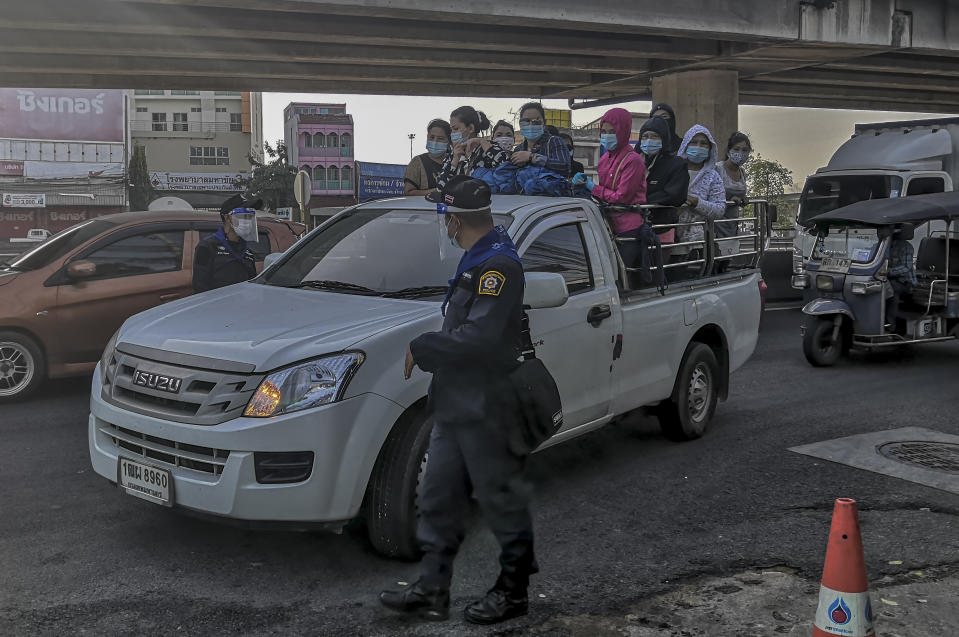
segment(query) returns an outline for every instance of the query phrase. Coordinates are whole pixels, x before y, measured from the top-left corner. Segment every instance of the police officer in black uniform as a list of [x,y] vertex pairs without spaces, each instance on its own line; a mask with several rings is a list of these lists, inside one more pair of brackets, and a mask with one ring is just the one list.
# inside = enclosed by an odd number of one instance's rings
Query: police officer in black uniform
[[500,576],[485,597],[465,607],[465,618],[472,623],[491,624],[527,613],[528,578],[538,570],[534,556],[532,522],[529,506],[531,490],[524,476],[525,457],[515,456],[508,448],[507,435],[520,421],[515,392],[506,375],[517,366],[521,348],[524,283],[523,269],[514,245],[502,226],[492,226],[490,189],[483,181],[463,176],[452,179],[443,190],[439,207],[442,238],[465,251],[444,303],[445,320],[441,331],[422,334],[409,344],[404,375],[409,378],[415,365],[433,374],[429,397],[433,423],[425,475],[419,502],[420,512],[417,535],[424,551],[419,580],[400,590],[384,591],[379,598],[386,607],[437,621],[448,618],[453,560],[464,537],[471,489],[501,547]]
[[[262,205],[262,200],[247,201],[240,195],[236,195],[225,202],[220,211],[222,227],[213,234],[198,243],[194,253],[192,288],[198,293],[249,280],[256,275],[255,262],[255,255],[247,246],[247,240],[238,235],[235,219],[240,215],[244,216],[241,211],[252,211]],[[255,223],[252,235],[255,241]]]

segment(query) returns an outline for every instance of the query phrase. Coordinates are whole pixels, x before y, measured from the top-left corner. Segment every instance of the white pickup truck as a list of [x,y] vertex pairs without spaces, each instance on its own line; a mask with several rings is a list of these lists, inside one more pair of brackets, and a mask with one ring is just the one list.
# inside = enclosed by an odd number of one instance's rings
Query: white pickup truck
[[[458,259],[440,260],[434,207],[419,197],[373,201],[345,210],[298,242],[254,280],[165,304],[128,319],[108,344],[93,378],[88,448],[95,471],[131,494],[159,504],[248,523],[283,523],[292,528],[339,527],[359,514],[365,516],[373,545],[387,555],[414,555],[415,498],[425,461],[430,422],[425,407],[430,376],[418,370],[408,382],[403,379],[404,354],[413,337],[441,327],[440,301]],[[679,264],[672,272],[700,270],[689,279],[670,283],[664,294],[654,287],[632,290],[607,225],[596,204],[579,199],[495,196],[492,208],[496,222],[506,226],[519,248],[527,274],[526,295],[537,352],[556,378],[564,404],[564,427],[544,447],[579,436],[639,407],[652,406],[666,434],[679,440],[700,437],[728,388],[730,374],[745,363],[756,347],[761,311],[760,234],[742,235],[742,245],[756,244],[722,274],[704,276],[712,267],[712,245],[701,263]]]

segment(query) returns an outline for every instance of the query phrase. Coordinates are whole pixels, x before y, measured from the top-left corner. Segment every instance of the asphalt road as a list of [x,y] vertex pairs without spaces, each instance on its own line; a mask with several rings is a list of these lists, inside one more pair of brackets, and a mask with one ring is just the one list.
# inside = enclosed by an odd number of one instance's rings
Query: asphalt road
[[547,627],[550,618],[560,614],[601,617],[709,575],[735,574],[752,568],[782,566],[818,585],[834,497],[853,497],[859,502],[870,580],[898,573],[905,567],[888,564],[895,560],[947,574],[959,571],[959,496],[788,452],[787,447],[870,431],[918,425],[958,435],[955,383],[959,345],[933,345],[896,354],[862,357],[831,369],[812,369],[803,360],[798,333],[798,311],[767,312],[760,346],[748,365],[733,376],[731,393],[702,440],[679,444],[665,441],[653,420],[638,415],[535,456],[530,465],[537,489],[535,517],[541,573],[533,580],[530,616],[490,630],[465,625],[458,612],[468,600],[483,593],[496,577],[495,541],[478,519],[457,562],[452,619],[444,625],[418,626],[379,608],[375,594],[386,585],[414,577],[414,566],[377,557],[356,528],[341,535],[247,531],[189,518],[118,492],[89,468],[86,434],[88,378],[51,383],[33,401],[0,407],[0,635],[185,635],[443,635],[600,634]]

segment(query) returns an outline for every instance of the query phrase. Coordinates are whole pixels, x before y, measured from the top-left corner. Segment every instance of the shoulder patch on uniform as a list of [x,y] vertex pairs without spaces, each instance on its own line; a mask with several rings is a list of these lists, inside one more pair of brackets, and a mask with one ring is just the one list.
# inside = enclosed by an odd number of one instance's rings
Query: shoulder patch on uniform
[[494,270],[490,270],[483,273],[480,277],[478,293],[481,295],[499,296],[506,281],[506,277],[498,271]]

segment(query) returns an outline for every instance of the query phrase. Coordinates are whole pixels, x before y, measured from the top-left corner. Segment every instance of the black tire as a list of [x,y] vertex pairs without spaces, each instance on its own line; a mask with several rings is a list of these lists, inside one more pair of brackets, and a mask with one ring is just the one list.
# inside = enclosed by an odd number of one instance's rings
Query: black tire
[[378,552],[388,557],[409,560],[417,560],[421,552],[415,536],[418,513],[417,501],[418,491],[425,470],[427,453],[432,424],[423,412],[414,412],[401,419],[390,434],[381,450],[374,468],[367,491],[366,518],[370,542]]
[[702,436],[715,411],[719,399],[720,373],[719,365],[712,349],[703,343],[694,342],[689,345],[680,368],[671,398],[657,406],[656,412],[662,431],[667,438],[678,441],[697,439]]
[[24,399],[35,391],[46,379],[46,364],[42,349],[32,338],[21,333],[13,331],[0,331],[0,403],[6,403]]
[[834,322],[833,318],[824,318],[820,317],[807,326],[803,338],[803,352],[808,362],[815,367],[828,367],[836,364],[842,355],[843,343],[833,340]]

